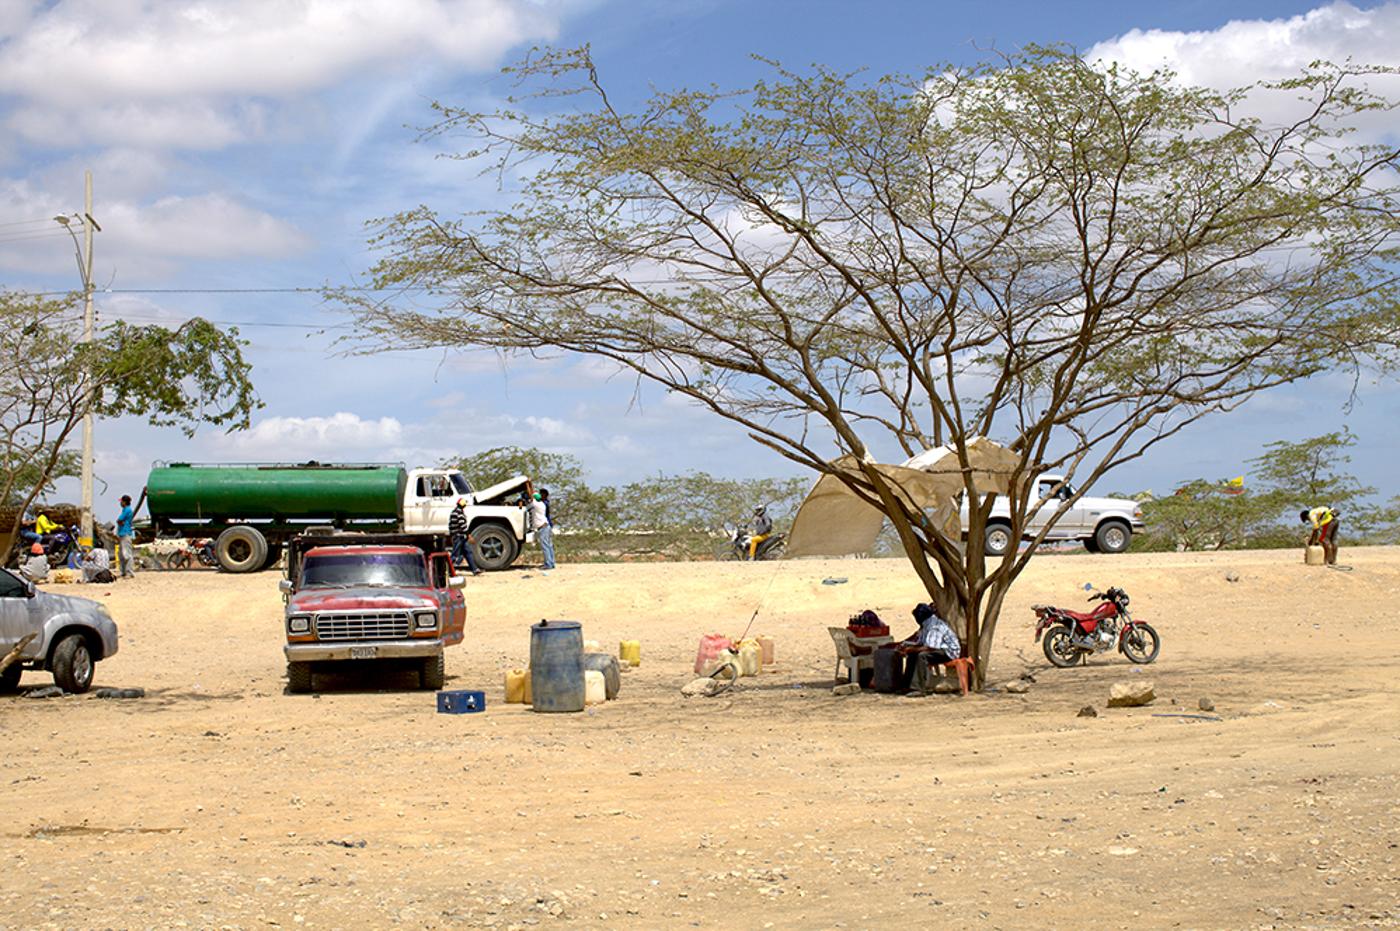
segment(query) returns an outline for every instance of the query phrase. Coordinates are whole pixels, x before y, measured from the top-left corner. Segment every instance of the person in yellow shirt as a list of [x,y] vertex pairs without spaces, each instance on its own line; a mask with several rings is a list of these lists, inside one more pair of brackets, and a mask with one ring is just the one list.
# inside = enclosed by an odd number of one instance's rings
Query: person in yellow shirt
[[1335,565],[1337,560],[1337,548],[1338,512],[1326,505],[1300,511],[1301,522],[1312,524],[1307,545],[1321,545],[1324,550],[1326,565]]
[[41,537],[55,532],[60,529],[59,525],[50,519],[44,514],[40,513],[35,522],[35,530]]

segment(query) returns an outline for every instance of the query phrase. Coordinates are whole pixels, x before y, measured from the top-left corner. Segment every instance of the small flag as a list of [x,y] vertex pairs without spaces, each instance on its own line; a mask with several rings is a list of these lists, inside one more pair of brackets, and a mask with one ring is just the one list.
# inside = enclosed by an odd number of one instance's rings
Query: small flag
[[1238,476],[1226,482],[1224,489],[1224,493],[1233,495],[1242,494],[1244,490],[1244,476]]

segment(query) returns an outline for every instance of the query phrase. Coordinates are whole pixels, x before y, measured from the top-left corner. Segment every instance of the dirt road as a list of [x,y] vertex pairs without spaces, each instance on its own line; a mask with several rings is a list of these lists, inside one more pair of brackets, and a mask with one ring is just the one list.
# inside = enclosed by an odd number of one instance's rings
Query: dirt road
[[[802,561],[779,564],[566,565],[546,576],[526,569],[469,580],[469,645],[448,654],[449,687],[486,689],[486,715],[436,715],[432,695],[351,678],[314,696],[285,695],[276,576],[153,572],[125,584],[80,587],[109,604],[122,629],[121,653],[98,667],[97,685],[145,687],[144,700],[0,698],[1,928],[755,927],[1368,928],[1400,926],[1400,596],[1400,549],[1346,549],[1352,573],[1302,567],[1296,552],[1041,557],[1016,586],[1003,618],[991,680],[1000,684],[1030,669],[1036,680],[1025,696],[998,691],[974,697],[832,696],[833,648],[825,629],[870,606],[904,632],[919,589],[902,561]],[[501,704],[503,670],[527,661],[529,624],[543,617],[581,619],[590,639],[641,639],[644,665],[625,674],[620,699],[580,715],[548,716]],[[1050,670],[1031,640],[1033,601],[1076,602],[1082,582],[1123,585],[1165,642],[1159,662],[1137,674],[1120,655],[1073,670]],[[762,599],[758,631],[776,637],[779,666],[717,700],[680,697],[701,633],[737,633]],[[1159,699],[1151,708],[1106,709],[1109,685],[1138,675],[1153,679]],[[1213,699],[1219,722],[1159,715],[1196,712],[1200,697]],[[48,684],[46,675],[26,673],[25,687]]]

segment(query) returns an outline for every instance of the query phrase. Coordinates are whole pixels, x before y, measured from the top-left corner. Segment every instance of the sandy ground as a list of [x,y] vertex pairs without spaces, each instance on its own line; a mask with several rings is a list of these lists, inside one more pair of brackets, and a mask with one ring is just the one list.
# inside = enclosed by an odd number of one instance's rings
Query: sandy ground
[[[145,700],[1,698],[2,928],[273,927],[895,927],[1368,928],[1400,926],[1400,697],[1400,549],[1344,549],[1351,573],[1301,567],[1295,552],[1041,557],[1015,587],[999,633],[993,683],[1034,673],[1027,695],[833,697],[833,648],[825,628],[868,606],[904,626],[919,590],[899,560],[767,564],[565,565],[547,577],[527,569],[469,580],[469,645],[449,651],[449,687],[486,689],[485,715],[436,715],[432,696],[353,676],[315,696],[284,695],[279,595],[274,574],[148,573],[133,582],[82,588],[109,603],[122,628],[121,653],[98,667],[97,685],[145,687]],[[591,639],[641,639],[644,665],[625,674],[620,699],[579,715],[543,715],[501,703],[503,670],[527,660],[529,624],[543,617],[580,619]],[[1071,670],[1050,670],[1032,641],[1032,601],[1078,602],[1084,581],[1123,585],[1165,642],[1160,661],[1139,674],[1119,655]],[[761,601],[757,631],[776,637],[779,666],[719,699],[682,699],[700,634],[738,632]],[[1144,675],[1156,683],[1155,706],[1106,710],[1112,682]],[[1219,722],[1161,715],[1195,712],[1203,695],[1215,701]],[[48,684],[46,674],[26,673],[24,687]],[[1084,704],[1099,706],[1098,718],[1076,717]]]

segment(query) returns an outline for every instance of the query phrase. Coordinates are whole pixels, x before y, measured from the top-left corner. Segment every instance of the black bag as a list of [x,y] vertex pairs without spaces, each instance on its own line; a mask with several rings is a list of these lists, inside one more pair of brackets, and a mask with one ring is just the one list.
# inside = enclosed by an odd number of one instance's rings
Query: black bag
[[116,580],[112,573],[109,569],[103,569],[96,573],[91,580],[92,583],[98,583],[107,584],[114,583]]

